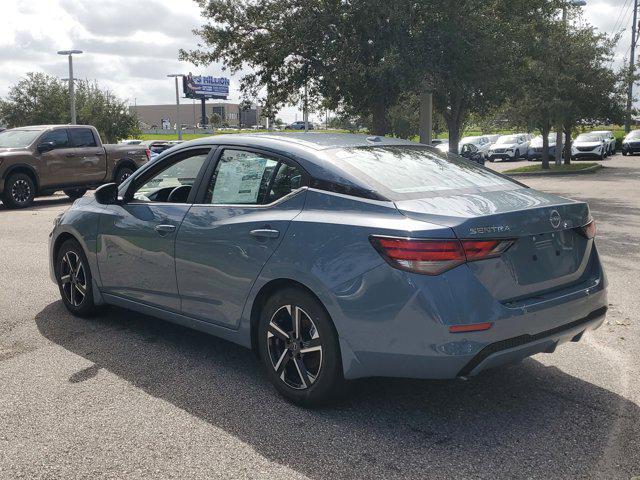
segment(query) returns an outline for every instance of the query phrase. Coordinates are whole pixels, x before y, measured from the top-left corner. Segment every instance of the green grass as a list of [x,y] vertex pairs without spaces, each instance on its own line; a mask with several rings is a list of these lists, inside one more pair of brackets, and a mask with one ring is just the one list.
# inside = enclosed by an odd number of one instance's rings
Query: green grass
[[[563,165],[557,166],[554,164],[550,164],[550,171],[566,172],[579,171],[591,167],[598,165],[598,163],[590,162],[586,162],[584,163],[574,163],[567,165],[561,164]],[[518,173],[531,173],[547,171],[542,169],[542,164],[535,164],[533,165],[529,165],[512,169],[501,172],[505,174]]]

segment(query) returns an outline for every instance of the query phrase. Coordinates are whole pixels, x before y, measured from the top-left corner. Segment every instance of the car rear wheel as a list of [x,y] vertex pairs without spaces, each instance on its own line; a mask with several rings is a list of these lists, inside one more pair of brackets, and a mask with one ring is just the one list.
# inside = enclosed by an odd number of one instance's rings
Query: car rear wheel
[[600,160],[604,160],[606,158],[606,154],[604,148],[603,148],[600,154]]
[[260,357],[267,371],[267,375],[276,388],[285,398],[300,405],[309,406],[325,403],[334,399],[344,381],[342,371],[337,335],[329,316],[321,304],[310,293],[298,288],[288,288],[277,292],[267,301],[261,313],[258,334],[258,344]]
[[58,251],[55,261],[55,265],[56,277],[63,302],[68,311],[77,316],[89,316],[96,312],[96,308],[93,298],[92,277],[88,262],[83,250],[79,243],[76,240],[70,239],[65,241]]
[[86,194],[87,190],[88,189],[78,188],[76,189],[67,189],[62,191],[69,197],[69,198],[74,200],[80,198]]
[[120,167],[117,171],[115,177],[115,181],[117,185],[119,185],[124,182],[127,178],[133,174],[134,170],[129,167]]
[[5,184],[2,200],[8,208],[25,208],[31,205],[35,197],[36,189],[33,181],[30,176],[24,173],[15,173],[17,174],[10,175]]

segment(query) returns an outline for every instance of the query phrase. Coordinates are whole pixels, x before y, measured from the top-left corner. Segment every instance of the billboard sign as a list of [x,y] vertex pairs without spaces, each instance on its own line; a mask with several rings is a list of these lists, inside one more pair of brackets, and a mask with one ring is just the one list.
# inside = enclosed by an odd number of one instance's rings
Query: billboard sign
[[229,79],[224,77],[202,76],[195,76],[190,73],[187,75],[183,76],[183,89],[185,97],[189,98],[200,99],[216,98],[217,99],[227,99],[229,92],[229,87],[230,83]]

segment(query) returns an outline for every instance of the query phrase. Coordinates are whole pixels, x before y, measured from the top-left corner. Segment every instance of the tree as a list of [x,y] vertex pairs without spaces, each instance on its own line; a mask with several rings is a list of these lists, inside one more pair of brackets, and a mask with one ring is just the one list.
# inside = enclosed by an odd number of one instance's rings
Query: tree
[[306,85],[312,100],[321,101],[332,110],[343,110],[348,116],[370,116],[373,134],[387,133],[387,109],[396,103],[399,96],[411,84],[416,58],[411,44],[410,27],[415,15],[415,2],[400,0],[393,2],[381,0],[328,1],[324,0],[261,0],[253,1],[219,0],[199,0],[206,22],[196,33],[201,37],[206,48],[188,52],[181,49],[180,58],[198,64],[206,64],[222,60],[233,73],[250,66],[251,72],[242,76],[241,89],[254,95],[265,88],[268,92],[264,107],[271,109],[299,102],[302,88]]
[[457,151],[460,137],[470,115],[483,116],[502,106],[521,80],[529,39],[537,25],[552,18],[561,4],[556,0],[468,0],[456,2],[454,9],[449,2],[436,2],[431,9],[424,10],[424,16],[415,22],[415,53],[420,57],[421,81],[415,92],[425,89],[433,91],[434,108],[442,113],[448,126],[450,151]]
[[577,125],[582,123],[605,124],[623,120],[626,97],[622,94],[620,86],[625,77],[619,75],[610,68],[614,53],[613,48],[618,37],[611,38],[597,32],[590,26],[584,26],[565,33],[564,44],[567,54],[560,77],[560,97],[562,101],[562,122],[565,138],[564,163],[569,164],[571,160],[571,134]]
[[210,119],[210,123],[216,128],[220,126],[222,122],[222,118],[219,113],[214,112],[211,116]]
[[[0,120],[9,127],[40,124],[65,124],[70,122],[70,113],[68,84],[50,75],[42,73],[29,73],[10,88],[9,93],[5,99],[0,100]],[[125,102],[119,99],[112,92],[100,88],[96,82],[80,81],[76,83],[76,101],[77,123],[96,126],[104,142],[112,142],[138,134],[139,128],[137,117],[130,112]]]

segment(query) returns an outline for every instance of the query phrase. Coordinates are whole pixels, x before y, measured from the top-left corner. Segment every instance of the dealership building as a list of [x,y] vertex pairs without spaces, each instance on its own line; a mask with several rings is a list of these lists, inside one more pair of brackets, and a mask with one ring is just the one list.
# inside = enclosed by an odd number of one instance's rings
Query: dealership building
[[[221,123],[233,127],[241,126],[248,127],[256,125],[266,125],[266,119],[262,117],[260,107],[253,107],[241,112],[239,104],[227,102],[217,102],[213,101],[205,103],[205,111],[209,121],[215,112],[221,117]],[[176,104],[167,104],[165,105],[138,105],[130,107],[130,111],[135,114],[140,122],[147,128],[162,128],[163,120],[173,126],[176,121]],[[200,124],[201,112],[201,105],[200,101],[185,99],[180,105],[180,122],[188,128]]]

